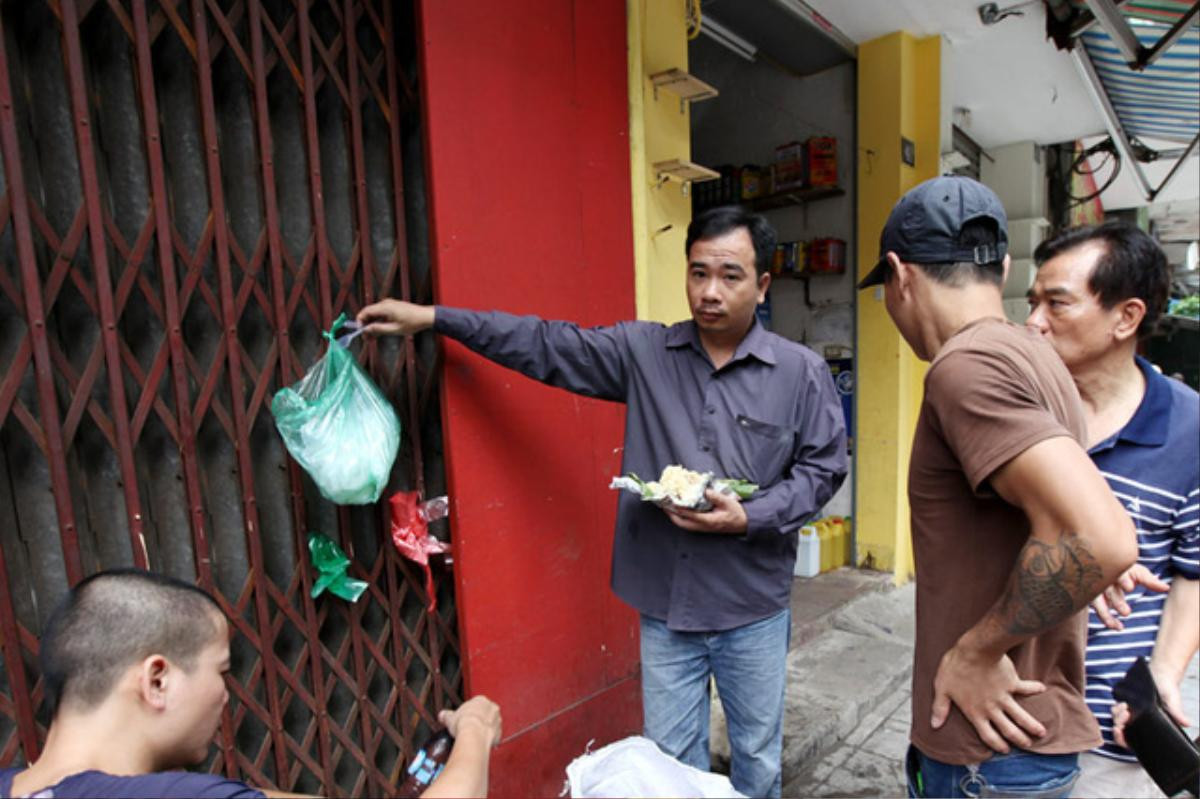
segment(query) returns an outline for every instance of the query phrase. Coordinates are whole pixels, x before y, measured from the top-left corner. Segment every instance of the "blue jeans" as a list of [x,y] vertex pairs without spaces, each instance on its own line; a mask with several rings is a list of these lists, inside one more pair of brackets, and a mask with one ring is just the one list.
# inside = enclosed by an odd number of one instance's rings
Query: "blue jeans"
[[786,609],[763,620],[722,632],[682,632],[669,630],[663,621],[641,616],[641,649],[644,733],[670,756],[707,772],[710,768],[709,735],[709,677],[714,677],[727,721],[731,750],[731,780],[735,789],[751,797],[780,797],[781,789],[782,726],[787,652],[790,630],[790,611]]
[[1046,755],[1015,749],[1006,754],[997,754],[980,764],[965,766],[946,764],[927,757],[914,746],[909,746],[906,767],[909,797],[1024,797],[1028,799],[1056,799],[1069,796],[1079,775],[1078,754]]

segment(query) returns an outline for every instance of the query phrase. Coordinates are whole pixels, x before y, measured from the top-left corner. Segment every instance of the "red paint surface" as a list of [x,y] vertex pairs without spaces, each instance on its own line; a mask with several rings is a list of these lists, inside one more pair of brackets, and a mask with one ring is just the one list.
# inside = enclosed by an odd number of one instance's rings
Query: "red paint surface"
[[[593,737],[599,745],[640,730],[636,616],[608,588],[616,497],[606,486],[619,469],[624,406],[570,395],[496,366],[446,341],[443,401],[458,603],[468,694],[485,693],[501,703],[506,734],[491,771],[492,796],[557,795],[566,765]],[[423,0],[420,25],[436,296],[441,304],[529,313],[594,325],[632,318],[635,313],[629,174],[625,3],[617,0],[513,0],[506,2]]]

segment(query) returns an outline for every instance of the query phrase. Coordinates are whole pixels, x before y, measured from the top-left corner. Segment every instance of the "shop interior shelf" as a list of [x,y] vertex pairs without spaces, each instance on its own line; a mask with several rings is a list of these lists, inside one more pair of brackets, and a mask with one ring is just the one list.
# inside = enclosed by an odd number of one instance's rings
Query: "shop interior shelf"
[[682,159],[671,159],[654,163],[653,168],[660,182],[669,178],[685,182],[697,182],[716,179],[720,177],[720,173],[690,161]]
[[750,200],[748,204],[754,209],[760,211],[796,205],[801,205],[811,201],[845,195],[844,189],[836,186],[821,187],[789,190],[775,193]]
[[675,94],[683,101],[692,102],[716,97],[719,93],[716,88],[683,70],[677,68],[673,68],[650,75],[656,97],[658,88],[663,88]]

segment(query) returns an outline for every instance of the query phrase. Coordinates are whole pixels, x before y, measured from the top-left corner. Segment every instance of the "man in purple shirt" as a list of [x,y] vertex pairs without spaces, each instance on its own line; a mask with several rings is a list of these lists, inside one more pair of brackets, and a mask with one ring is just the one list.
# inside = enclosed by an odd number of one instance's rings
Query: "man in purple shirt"
[[[172,578],[135,569],[103,571],[77,584],[51,617],[42,639],[40,655],[44,684],[54,714],[41,755],[29,768],[0,769],[0,796],[58,799],[90,797],[244,799],[282,794],[258,790],[224,776],[178,770],[204,762],[228,698],[224,677],[230,666],[228,623],[215,600],[203,590]],[[482,796],[486,795],[488,756],[501,733],[498,707],[480,695],[454,711],[444,711],[441,720],[456,739],[448,764],[422,796]]]
[[497,363],[554,386],[627,405],[623,472],[654,478],[669,464],[759,484],[759,489],[746,501],[709,490],[710,511],[664,510],[625,491],[619,495],[612,570],[613,590],[640,613],[644,732],[670,755],[699,768],[709,768],[709,678],[714,676],[729,725],[733,786],[749,796],[780,796],[783,698],[789,626],[789,595],[799,527],[828,501],[846,474],[845,433],[841,405],[825,362],[807,348],[766,331],[755,318],[756,305],[764,300],[771,279],[767,269],[775,247],[775,233],[762,217],[728,206],[703,212],[688,226],[686,291],[693,319],[670,326],[637,320],[586,330],[572,323],[387,300],[365,307],[357,317],[372,333],[410,335],[432,328]]

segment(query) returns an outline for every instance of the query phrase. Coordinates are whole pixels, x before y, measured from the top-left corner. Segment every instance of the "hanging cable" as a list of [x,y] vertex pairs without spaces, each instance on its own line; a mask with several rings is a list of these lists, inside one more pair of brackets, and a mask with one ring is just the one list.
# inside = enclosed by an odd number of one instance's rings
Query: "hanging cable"
[[[1111,136],[1085,149],[1076,156],[1069,169],[1070,173],[1082,176],[1094,176],[1102,171],[1105,166],[1112,162],[1112,171],[1102,185],[1086,196],[1078,197],[1072,194],[1068,185],[1067,194],[1071,201],[1068,207],[1073,207],[1086,203],[1099,196],[1113,183],[1120,172],[1122,164],[1121,156]],[[1105,155],[1094,167],[1089,160],[1092,156],[1101,153]]]

